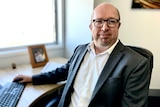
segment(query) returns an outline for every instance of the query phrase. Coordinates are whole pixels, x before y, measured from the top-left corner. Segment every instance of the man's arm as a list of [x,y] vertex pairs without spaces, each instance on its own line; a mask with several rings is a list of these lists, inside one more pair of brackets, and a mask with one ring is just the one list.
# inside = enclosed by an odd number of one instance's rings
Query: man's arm
[[143,59],[130,75],[127,81],[125,88],[125,90],[122,103],[122,107],[147,107],[148,97],[149,86],[150,76],[150,67],[149,62],[146,58],[144,61]]

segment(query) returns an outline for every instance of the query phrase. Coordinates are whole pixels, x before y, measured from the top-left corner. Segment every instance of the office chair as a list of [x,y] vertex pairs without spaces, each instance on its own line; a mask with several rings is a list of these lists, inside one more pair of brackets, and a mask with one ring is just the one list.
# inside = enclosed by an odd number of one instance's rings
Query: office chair
[[150,78],[151,80],[151,76],[153,67],[153,56],[152,52],[147,49],[140,47],[130,46],[126,46],[132,49],[140,54],[145,57],[150,61]]
[[132,49],[140,54],[145,57],[150,61],[150,66],[151,72],[152,74],[153,64],[153,55],[151,51],[147,49],[139,47],[131,46],[126,46]]
[[[61,96],[61,94],[63,90],[63,89],[62,87],[60,91],[57,90],[45,96],[40,99],[38,100],[40,101],[35,101],[29,106],[32,107],[44,107],[45,104],[45,107],[57,107],[59,101]],[[131,46],[126,46],[137,52],[148,59],[150,62],[150,72],[149,76],[150,74],[150,80],[151,78],[152,71],[153,65],[153,56],[152,52],[144,48]],[[45,102],[46,101],[48,102]],[[50,106],[51,105],[53,106]]]

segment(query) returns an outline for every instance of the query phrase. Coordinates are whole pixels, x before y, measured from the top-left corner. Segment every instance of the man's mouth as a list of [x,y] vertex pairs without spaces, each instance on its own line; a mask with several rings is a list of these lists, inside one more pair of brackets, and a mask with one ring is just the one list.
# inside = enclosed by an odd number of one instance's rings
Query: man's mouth
[[107,38],[105,37],[110,37],[112,35],[110,34],[106,33],[104,34],[100,34],[100,37]]

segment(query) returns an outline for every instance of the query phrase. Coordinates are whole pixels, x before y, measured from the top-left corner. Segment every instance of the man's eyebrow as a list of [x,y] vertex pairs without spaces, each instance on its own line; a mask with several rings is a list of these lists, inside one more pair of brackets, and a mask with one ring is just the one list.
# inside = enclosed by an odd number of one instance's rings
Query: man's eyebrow
[[94,18],[94,20],[105,20],[102,18]]
[[111,17],[110,17],[106,19],[100,18],[95,18],[92,20],[103,20],[114,19],[118,19],[119,21],[119,18]]

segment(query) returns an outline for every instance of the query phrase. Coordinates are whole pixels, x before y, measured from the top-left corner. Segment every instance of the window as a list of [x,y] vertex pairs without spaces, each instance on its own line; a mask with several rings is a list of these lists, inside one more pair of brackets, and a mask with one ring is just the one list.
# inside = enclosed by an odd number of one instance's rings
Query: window
[[55,1],[53,0],[0,0],[0,15],[1,13],[0,22],[0,49],[10,48],[14,47],[31,45],[35,44],[39,44],[54,43],[56,42],[55,15]]

